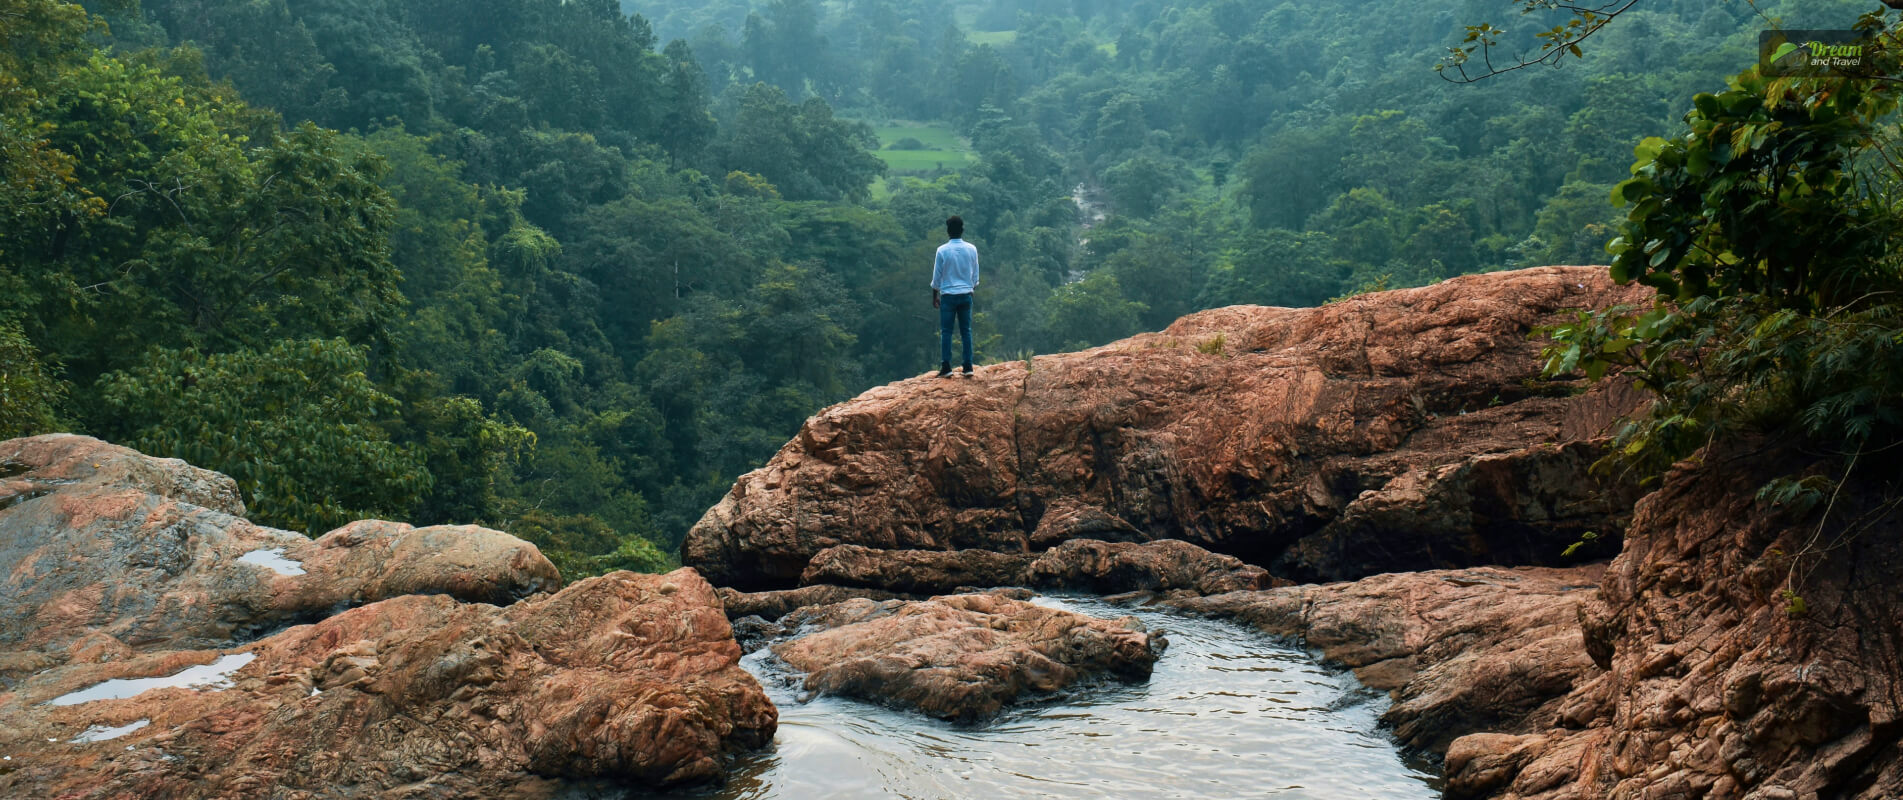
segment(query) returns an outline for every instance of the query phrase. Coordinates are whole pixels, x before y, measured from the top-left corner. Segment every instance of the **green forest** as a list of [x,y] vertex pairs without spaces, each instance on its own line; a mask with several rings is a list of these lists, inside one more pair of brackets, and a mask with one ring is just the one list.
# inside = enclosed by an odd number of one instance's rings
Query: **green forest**
[[[1510,15],[1512,4],[1238,0],[716,0],[145,0],[138,2],[0,1],[0,438],[57,430],[85,433],[232,475],[257,521],[315,535],[357,517],[484,524],[536,542],[569,576],[669,566],[686,530],[741,474],[762,464],[812,413],[869,387],[935,369],[937,326],[926,287],[946,216],[961,214],[985,265],[975,321],[981,361],[1100,345],[1203,308],[1242,303],[1300,306],[1477,271],[1616,260],[1615,274],[1657,285],[1676,305],[1601,315],[1559,332],[1554,371],[1636,369],[1676,399],[1627,435],[1635,453],[1677,453],[1738,411],[1739,384],[1776,394],[1837,435],[1862,441],[1891,420],[1869,361],[1897,362],[1893,308],[1861,299],[1894,283],[1892,225],[1851,242],[1828,232],[1895,217],[1890,193],[1852,179],[1894,109],[1888,94],[1809,89],[1745,76],[1766,26],[1847,28],[1872,3],[1645,1],[1594,36],[1580,56],[1464,86],[1432,69],[1469,24]],[[1809,214],[1751,215],[1759,176],[1800,174]],[[1729,365],[1686,358],[1714,337],[1742,343]],[[1711,126],[1752,126],[1739,146],[1712,155]],[[1839,260],[1787,266],[1800,246],[1822,246]],[[1870,323],[1844,327],[1834,308]]]

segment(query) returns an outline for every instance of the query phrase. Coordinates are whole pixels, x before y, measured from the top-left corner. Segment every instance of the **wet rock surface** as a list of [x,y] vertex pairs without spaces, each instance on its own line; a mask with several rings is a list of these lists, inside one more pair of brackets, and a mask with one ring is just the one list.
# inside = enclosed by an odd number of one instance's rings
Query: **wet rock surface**
[[[1567,310],[1643,299],[1649,289],[1613,286],[1601,267],[1552,267],[1456,278],[1434,286],[1365,295],[1311,310],[1231,306],[1186,316],[1163,332],[1141,335],[1091,350],[984,367],[969,381],[914,379],[878,388],[817,414],[765,467],[748,474],[688,534],[682,559],[722,585],[751,590],[794,587],[819,552],[841,544],[888,550],[1038,552],[1074,537],[1132,541],[1180,539],[1264,565],[1340,518],[1357,499],[1413,472],[1592,437],[1637,399],[1613,384],[1572,396],[1530,383],[1541,365],[1528,331]],[[1402,515],[1367,512],[1341,539],[1432,537],[1432,541],[1396,547],[1397,552],[1431,551],[1440,565],[1559,561],[1543,546],[1509,547],[1516,520],[1616,535],[1618,516],[1558,493],[1534,510],[1511,503],[1498,520],[1485,490],[1488,468],[1469,465],[1462,479],[1421,495],[1445,520],[1425,532],[1394,524]],[[1313,562],[1319,578],[1351,570],[1347,559],[1322,557],[1344,546],[1318,544]],[[1574,482],[1552,463],[1541,463],[1532,478]],[[1458,496],[1466,497],[1467,523],[1454,520]]]
[[467,526],[416,527],[383,521],[357,522],[314,540],[244,521],[234,484],[224,476],[79,436],[55,435],[0,442],[0,719],[0,797],[204,798],[297,797],[547,797],[586,780],[649,785],[719,777],[726,751],[768,743],[778,715],[754,679],[737,665],[740,653],[715,590],[690,569],[661,576],[618,573],[561,588],[560,576],[533,546],[496,531]]
[[774,656],[804,674],[803,687],[810,691],[840,694],[914,709],[945,719],[972,720],[988,716],[1016,701],[1042,696],[1097,678],[1140,679],[1147,677],[1165,643],[1131,618],[1104,620],[992,594],[939,596],[926,601],[873,601],[861,599],[800,610],[780,621],[788,628],[814,630],[772,647]]

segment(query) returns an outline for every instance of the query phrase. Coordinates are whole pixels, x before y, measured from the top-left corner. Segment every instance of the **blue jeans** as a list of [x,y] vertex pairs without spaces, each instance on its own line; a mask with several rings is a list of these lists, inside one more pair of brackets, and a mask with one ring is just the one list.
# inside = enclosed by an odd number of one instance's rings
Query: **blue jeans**
[[973,348],[971,328],[972,293],[950,295],[941,295],[939,313],[941,332],[941,362],[947,364],[951,363],[951,349],[953,322],[956,321],[962,344],[963,365],[970,365],[973,361]]

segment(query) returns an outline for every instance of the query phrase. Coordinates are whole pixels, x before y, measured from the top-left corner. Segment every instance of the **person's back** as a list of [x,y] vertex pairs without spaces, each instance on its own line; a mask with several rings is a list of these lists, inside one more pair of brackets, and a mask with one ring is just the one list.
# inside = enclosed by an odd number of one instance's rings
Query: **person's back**
[[978,256],[975,246],[958,238],[954,238],[939,246],[936,252],[934,272],[934,287],[943,295],[971,294],[975,289],[978,279]]
[[932,278],[933,304],[940,312],[941,340],[941,365],[939,378],[951,375],[951,338],[955,321],[961,339],[963,372],[967,377],[973,373],[973,346],[970,327],[972,308],[972,296],[979,282],[979,263],[976,247],[962,240],[963,226],[961,217],[953,216],[947,220],[947,231],[951,240],[937,248]]

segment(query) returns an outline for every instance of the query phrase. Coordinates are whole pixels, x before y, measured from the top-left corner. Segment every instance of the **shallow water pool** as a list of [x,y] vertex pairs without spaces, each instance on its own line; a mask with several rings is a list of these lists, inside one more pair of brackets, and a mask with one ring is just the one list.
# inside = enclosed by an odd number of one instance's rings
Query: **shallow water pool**
[[725,785],[652,796],[702,800],[825,798],[1206,798],[1261,797],[1319,800],[1423,800],[1440,796],[1432,773],[1403,759],[1395,743],[1375,725],[1387,699],[1357,686],[1351,675],[1323,667],[1300,649],[1283,646],[1241,625],[1072,597],[1039,597],[1036,602],[1109,619],[1132,613],[1170,641],[1148,682],[1098,684],[1001,715],[981,725],[957,725],[852,699],[823,696],[801,704],[797,681],[763,649],[743,659],[780,710],[780,726],[772,747],[738,758]]

